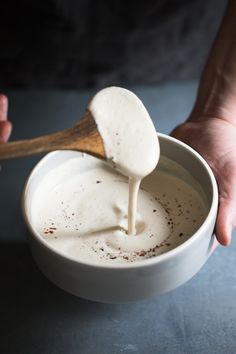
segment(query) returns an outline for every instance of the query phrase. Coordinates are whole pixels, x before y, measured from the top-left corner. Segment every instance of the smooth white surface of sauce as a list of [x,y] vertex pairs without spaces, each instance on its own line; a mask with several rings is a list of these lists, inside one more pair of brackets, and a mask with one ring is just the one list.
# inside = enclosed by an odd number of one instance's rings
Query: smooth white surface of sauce
[[125,231],[127,227],[127,214],[128,178],[122,175],[105,163],[85,154],[78,154],[78,157],[71,158],[50,171],[44,176],[35,193],[32,202],[31,224],[50,245],[61,253],[83,262],[95,264],[138,262],[171,250],[193,235],[202,223],[207,213],[205,204],[199,194],[183,180],[161,170],[156,170],[143,180],[140,190],[138,200],[136,228],[137,235],[127,235]]

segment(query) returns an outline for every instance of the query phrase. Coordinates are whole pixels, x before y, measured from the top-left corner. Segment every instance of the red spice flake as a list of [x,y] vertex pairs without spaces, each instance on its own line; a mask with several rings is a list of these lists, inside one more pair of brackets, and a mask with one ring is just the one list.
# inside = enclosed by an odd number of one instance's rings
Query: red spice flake
[[48,234],[49,232],[48,231],[44,231],[44,234]]
[[166,243],[166,246],[170,246],[171,244],[170,243]]
[[110,260],[111,258],[112,260],[118,258],[115,256],[110,256]]
[[104,251],[104,248],[102,247],[99,249],[102,251]]
[[56,230],[58,228],[54,227],[50,227],[50,230]]
[[141,251],[141,253],[140,251],[138,255],[141,256],[145,256],[147,252],[145,251]]
[[129,257],[127,256],[123,256],[123,259],[128,260],[129,260]]
[[154,209],[153,208],[153,212],[156,212],[158,210]]
[[50,231],[49,229],[49,233],[52,234],[55,232],[51,230]]

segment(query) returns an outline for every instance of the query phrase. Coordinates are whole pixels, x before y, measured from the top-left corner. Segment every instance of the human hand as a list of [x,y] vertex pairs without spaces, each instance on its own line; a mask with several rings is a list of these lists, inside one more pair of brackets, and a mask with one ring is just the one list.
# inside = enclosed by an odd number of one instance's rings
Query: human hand
[[201,117],[200,119],[196,120],[189,119],[188,121],[178,126],[172,131],[171,135],[191,146],[203,156],[212,169],[218,183],[219,195],[219,206],[215,229],[216,236],[219,243],[223,245],[227,245],[230,243],[232,231],[236,224],[236,125],[221,118]]
[[7,141],[11,133],[12,127],[11,123],[7,120],[8,106],[8,100],[6,96],[1,94],[0,95],[0,143],[3,143]]

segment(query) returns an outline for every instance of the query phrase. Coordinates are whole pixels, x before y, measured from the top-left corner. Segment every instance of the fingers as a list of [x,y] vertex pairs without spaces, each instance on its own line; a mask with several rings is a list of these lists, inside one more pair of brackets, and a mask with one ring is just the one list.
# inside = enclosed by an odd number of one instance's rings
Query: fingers
[[8,140],[11,133],[12,128],[12,124],[7,120],[8,110],[8,100],[6,96],[2,94],[0,94],[0,143],[3,143],[7,141]]
[[8,121],[0,121],[0,143],[4,143],[8,140],[11,133],[12,128],[12,124]]
[[6,96],[2,94],[0,94],[0,121],[5,121],[7,120],[8,104],[8,100]]

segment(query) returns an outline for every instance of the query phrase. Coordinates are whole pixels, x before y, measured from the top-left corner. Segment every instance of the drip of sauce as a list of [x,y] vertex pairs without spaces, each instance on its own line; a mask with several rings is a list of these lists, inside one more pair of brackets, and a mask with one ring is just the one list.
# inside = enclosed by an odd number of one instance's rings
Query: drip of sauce
[[106,155],[111,164],[124,175],[129,177],[129,194],[128,217],[128,234],[133,235],[136,233],[135,222],[139,187],[141,180],[153,171],[158,162],[160,154],[159,144],[155,128],[147,111],[140,99],[132,92],[126,89],[117,87],[109,87],[98,92],[89,103],[88,108],[95,120],[99,132],[103,139]]

